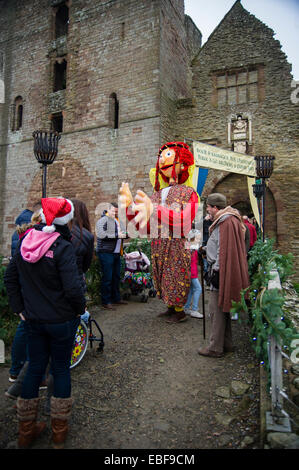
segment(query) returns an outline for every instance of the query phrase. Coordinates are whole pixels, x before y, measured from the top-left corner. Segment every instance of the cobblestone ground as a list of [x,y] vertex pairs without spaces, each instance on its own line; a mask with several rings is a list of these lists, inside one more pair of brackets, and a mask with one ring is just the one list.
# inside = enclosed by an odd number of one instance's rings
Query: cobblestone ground
[[[248,328],[245,323],[232,322],[236,352],[227,354],[222,358],[205,358],[197,354],[197,349],[207,344],[209,333],[209,323],[206,319],[206,340],[203,339],[203,319],[190,318],[182,324],[170,325],[156,315],[165,309],[162,302],[156,298],[142,304],[137,297],[132,297],[127,305],[118,306],[116,311],[105,311],[98,306],[89,309],[103,330],[105,343],[104,351],[99,353],[96,348],[88,349],[84,358],[78,366],[72,370],[72,391],[75,402],[65,449],[230,449],[259,448],[259,366],[250,343]],[[16,448],[17,430],[17,419],[14,401],[5,397],[4,393],[8,386],[8,365],[0,367],[0,383],[2,396],[0,408],[1,431],[0,436],[0,448],[5,449]],[[48,423],[47,431],[33,444],[33,449],[50,449],[50,427]],[[49,418],[43,411],[46,393],[42,391],[41,413],[49,423]]]

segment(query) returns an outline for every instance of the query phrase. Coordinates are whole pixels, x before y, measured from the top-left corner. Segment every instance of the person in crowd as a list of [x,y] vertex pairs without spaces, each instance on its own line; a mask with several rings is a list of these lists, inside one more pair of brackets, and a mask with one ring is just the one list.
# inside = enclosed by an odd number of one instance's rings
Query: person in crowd
[[[202,247],[206,246],[209,236],[209,228],[212,223],[212,222],[211,218],[209,214],[206,214],[203,221],[203,232],[202,243]],[[206,273],[208,268],[208,264],[205,256],[203,256],[203,262],[204,272]]]
[[209,236],[209,228],[212,223],[212,220],[210,214],[206,214],[203,221],[203,231],[202,246],[206,246]]
[[[9,376],[9,382],[13,382],[5,393],[6,398],[17,399],[21,392],[23,382],[28,366],[29,355],[28,354],[28,339],[25,327],[25,322],[21,319],[16,331],[12,346],[12,367],[16,367],[16,364],[21,366],[16,377]],[[17,232],[20,236],[20,240],[31,230],[33,229],[35,225],[41,223],[40,209],[36,210],[31,217],[31,222],[17,227]],[[43,390],[47,388],[47,383],[46,374],[45,374],[38,389]]]
[[[87,289],[86,290],[85,274],[90,266],[94,252],[94,236],[91,232],[91,228],[89,216],[87,208],[84,202],[76,199],[71,199],[74,207],[74,218],[69,222],[69,226],[71,233],[71,240],[76,254],[77,264],[82,283],[83,290],[85,294]],[[25,374],[28,363],[26,363],[26,367],[22,369],[15,383],[9,387],[5,394],[7,397],[15,399],[20,395]],[[49,415],[50,413],[50,399],[53,393],[53,377],[51,369],[50,370],[46,380],[42,382],[40,389],[48,388],[47,393],[47,397],[45,409]],[[30,225],[33,229],[34,224],[42,222],[38,211],[36,218],[32,220]],[[81,317],[87,324],[90,315],[87,309]]]
[[[25,332],[23,319],[18,324],[12,345],[11,354],[11,366],[9,372],[9,382],[13,383],[16,382],[17,378],[27,359],[27,337]],[[20,240],[29,230],[33,228],[35,221],[32,221],[32,218],[36,213],[41,207],[40,200],[32,206],[33,211],[29,209],[23,210],[15,220],[16,229],[12,236],[11,245],[11,256],[13,256]],[[45,382],[41,387],[45,388]]]
[[248,221],[253,225],[254,225],[255,228],[258,235],[259,228],[259,225],[255,217],[253,217]]
[[40,202],[38,202],[34,204],[33,210],[25,208],[17,217],[15,221],[16,229],[13,234],[12,236],[11,243],[11,256],[13,256],[16,249],[16,247],[20,239],[26,230],[26,228],[23,230],[24,227],[31,223],[31,218],[34,212],[40,208],[41,207]]
[[[184,310],[186,314],[196,318],[203,318],[203,314],[199,312],[199,300],[202,292],[202,288],[200,282],[198,278],[198,256],[199,242],[200,232],[196,230],[190,230],[188,237],[188,247],[191,251],[191,284],[188,296],[187,301],[184,307]],[[192,309],[191,307],[192,302]]]
[[84,202],[76,199],[71,199],[74,206],[74,217],[70,223],[71,237],[71,241],[74,247],[75,253],[76,255],[79,272],[82,278],[82,285],[85,293],[86,289],[85,274],[88,270],[91,264],[94,253],[94,236],[91,231],[91,227],[88,210]]
[[250,251],[253,247],[255,243],[257,240],[257,232],[255,227],[252,223],[251,224],[247,215],[244,215],[243,217],[243,221],[246,226],[248,227],[250,235],[249,250],[247,251]]
[[224,353],[233,351],[230,311],[232,304],[232,300],[239,301],[241,296],[240,292],[249,286],[249,280],[246,249],[245,246],[245,229],[240,215],[238,211],[227,205],[226,197],[222,194],[218,193],[211,193],[207,199],[207,210],[211,217],[213,222],[209,229],[210,235],[207,243],[206,250],[207,259],[209,266],[209,275],[211,286],[209,305],[209,309],[211,326],[209,344],[207,347],[199,349],[198,353],[203,356],[216,357],[222,357]]
[[29,363],[22,387],[21,395],[17,401],[17,412],[19,423],[19,431],[18,444],[20,448],[28,448],[46,427],[46,423],[37,421],[39,401],[39,385],[50,360],[54,381],[54,391],[51,400],[51,417],[52,439],[54,449],[63,447],[68,431],[68,422],[72,407],[70,367],[70,361],[74,338],[82,315],[85,310],[86,303],[73,246],[71,242],[71,235],[67,224],[73,219],[74,210],[72,202],[64,198],[43,198],[41,213],[42,223],[35,226],[21,241],[5,272],[4,280],[12,310],[23,318],[28,340]]
[[[91,264],[94,253],[94,236],[91,232],[91,227],[89,215],[86,205],[83,201],[76,199],[71,199],[74,207],[74,218],[69,222],[69,226],[71,234],[71,242],[74,248],[77,262],[78,269],[84,293],[88,292],[87,291],[85,278],[85,274],[88,270]],[[54,381],[52,373],[52,369],[50,369],[47,380],[47,396],[44,411],[46,414],[50,414],[51,408],[51,398],[53,394],[53,389]],[[87,323],[90,316],[90,314],[86,309],[83,315],[81,315],[81,319]]]
[[104,309],[115,310],[114,305],[126,304],[128,303],[121,299],[120,290],[120,280],[121,252],[122,240],[126,238],[126,234],[122,229],[119,222],[116,218],[117,210],[117,204],[111,203],[108,209],[96,223],[96,229],[97,243],[96,252],[99,259],[102,271],[101,290],[102,305]]

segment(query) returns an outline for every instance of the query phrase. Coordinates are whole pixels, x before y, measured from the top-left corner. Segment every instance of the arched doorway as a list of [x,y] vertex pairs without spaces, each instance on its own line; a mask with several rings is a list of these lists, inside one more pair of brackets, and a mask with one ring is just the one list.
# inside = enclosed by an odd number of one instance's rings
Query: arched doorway
[[[215,185],[213,189],[205,190],[205,197],[208,193],[217,192],[222,193],[226,195],[228,204],[238,209],[242,215],[252,215],[252,211],[249,197],[247,181],[247,176],[234,173],[230,173],[225,176]],[[266,193],[266,215],[265,232],[267,237],[277,239],[277,213],[275,200],[271,191],[268,187]]]

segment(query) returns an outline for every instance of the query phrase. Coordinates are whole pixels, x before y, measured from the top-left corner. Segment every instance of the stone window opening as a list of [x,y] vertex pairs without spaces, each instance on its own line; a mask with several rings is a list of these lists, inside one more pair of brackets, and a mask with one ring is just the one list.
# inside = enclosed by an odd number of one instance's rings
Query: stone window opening
[[67,62],[64,58],[63,60],[59,60],[55,61],[54,66],[54,88],[53,90],[54,92],[66,89],[66,80]]
[[125,36],[125,22],[122,22],[121,25],[121,40],[124,40]]
[[13,116],[12,131],[17,131],[21,129],[23,124],[23,99],[21,96],[17,96],[14,101],[13,112]]
[[51,119],[51,127],[53,131],[56,131],[60,133],[63,132],[63,115],[61,111],[60,113],[58,113],[52,114]]
[[69,16],[69,11],[68,2],[65,2],[57,8],[55,18],[55,39],[56,39],[62,36],[66,36],[68,34]]
[[16,116],[16,130],[18,130],[22,128],[23,116],[23,105],[21,104],[19,104],[17,109]]
[[251,67],[215,72],[213,75],[214,90],[213,97],[213,103],[215,106],[232,105],[237,105],[249,103],[256,103],[262,100],[263,95],[262,91],[263,85],[263,66],[249,66]]
[[118,101],[116,93],[112,93],[109,98],[109,126],[113,129],[118,129],[119,127],[119,101]]

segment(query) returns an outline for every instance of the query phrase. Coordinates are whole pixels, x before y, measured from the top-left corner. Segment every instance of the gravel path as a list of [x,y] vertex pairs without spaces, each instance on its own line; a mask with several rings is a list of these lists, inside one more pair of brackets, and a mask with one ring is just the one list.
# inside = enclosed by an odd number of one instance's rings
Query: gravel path
[[[104,351],[99,353],[96,348],[88,349],[82,362],[72,370],[72,391],[75,402],[65,449],[222,449],[259,448],[259,365],[250,344],[248,327],[243,323],[233,322],[233,336],[237,352],[227,354],[222,358],[208,358],[197,355],[197,349],[206,344],[209,336],[209,322],[206,320],[206,341],[203,340],[203,320],[192,318],[178,325],[170,325],[156,315],[165,309],[162,302],[155,298],[143,304],[134,296],[127,305],[118,306],[116,311],[107,311],[95,306],[90,311],[103,330],[105,343]],[[0,408],[0,449],[16,448],[17,424],[15,402],[5,397],[4,393],[8,386],[8,366],[0,366],[0,382],[2,397]],[[47,431],[33,445],[34,449],[51,449],[49,425]],[[46,392],[41,392],[42,401],[41,412],[42,416]]]

